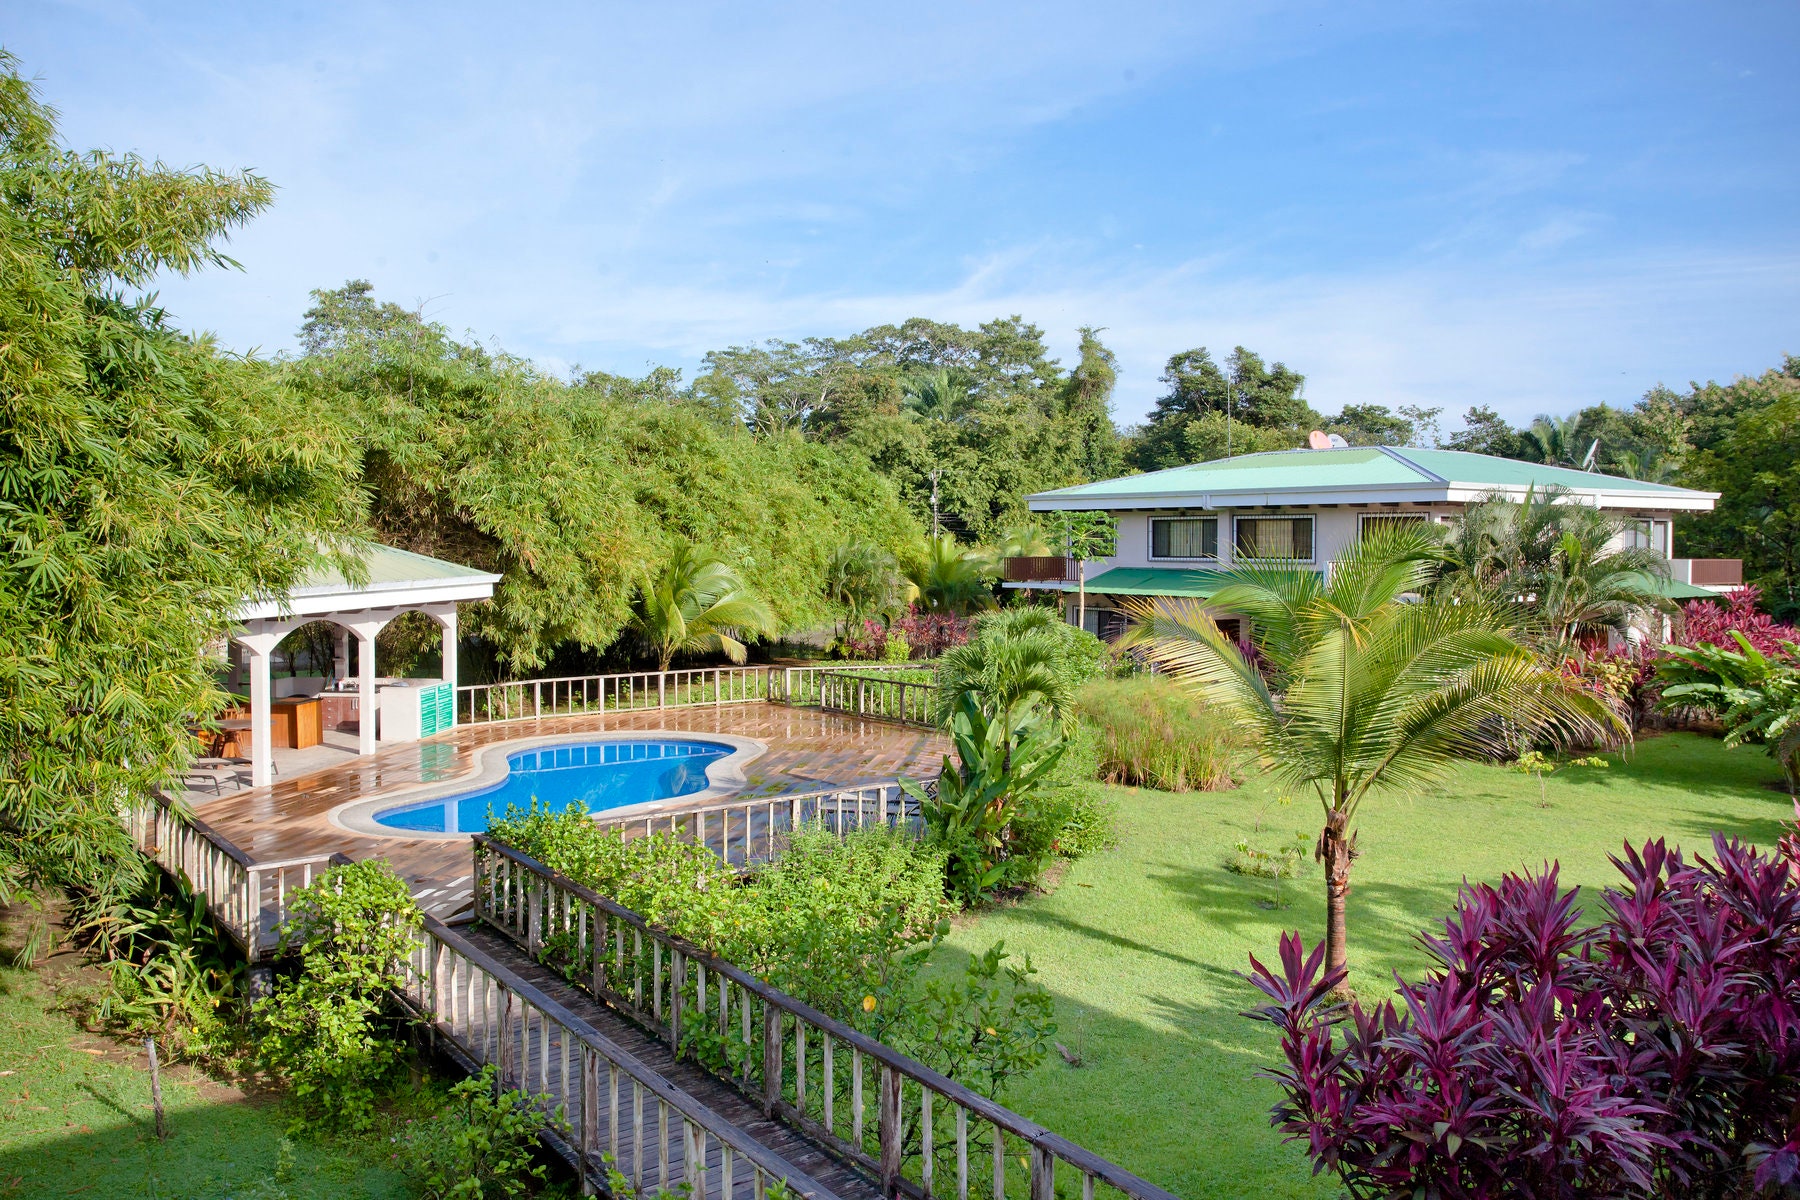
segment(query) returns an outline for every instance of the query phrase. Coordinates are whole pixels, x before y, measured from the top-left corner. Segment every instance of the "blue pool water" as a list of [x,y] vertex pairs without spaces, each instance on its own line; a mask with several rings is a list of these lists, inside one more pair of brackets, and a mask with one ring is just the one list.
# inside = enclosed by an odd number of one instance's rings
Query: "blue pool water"
[[398,830],[469,833],[486,831],[489,813],[504,815],[511,806],[526,810],[535,801],[559,812],[573,806],[592,812],[690,794],[708,788],[707,764],[732,752],[728,745],[696,740],[646,739],[548,747],[508,756],[509,776],[502,782],[468,794],[401,806],[376,813],[375,822]]

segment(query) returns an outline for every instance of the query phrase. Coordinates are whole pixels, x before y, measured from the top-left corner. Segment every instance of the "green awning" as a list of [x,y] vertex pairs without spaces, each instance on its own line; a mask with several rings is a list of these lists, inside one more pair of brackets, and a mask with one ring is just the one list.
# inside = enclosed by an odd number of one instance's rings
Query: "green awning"
[[1682,601],[1693,599],[1706,599],[1724,602],[1724,598],[1720,593],[1707,588],[1668,578],[1653,576],[1648,580],[1659,593],[1673,600]]
[[[1201,598],[1209,597],[1227,582],[1221,572],[1203,569],[1163,568],[1114,568],[1086,582],[1086,592],[1100,594],[1166,596]],[[1074,583],[1063,584],[1063,590],[1072,592],[1078,589]]]

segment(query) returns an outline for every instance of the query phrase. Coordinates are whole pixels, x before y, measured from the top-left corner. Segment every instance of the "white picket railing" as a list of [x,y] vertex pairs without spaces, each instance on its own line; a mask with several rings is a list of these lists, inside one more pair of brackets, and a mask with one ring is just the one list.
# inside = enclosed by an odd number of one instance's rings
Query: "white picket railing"
[[702,668],[664,672],[636,672],[537,679],[459,686],[456,690],[456,723],[466,725],[563,715],[716,706],[764,701],[816,707],[920,725],[931,725],[933,663],[910,664],[850,664],[797,667]]
[[458,686],[457,691],[457,724],[478,724],[555,715],[614,712],[676,707],[715,706],[779,698],[770,694],[775,669],[764,667],[735,667],[563,677]]
[[186,880],[189,887],[204,897],[209,912],[243,949],[247,959],[253,963],[273,953],[279,940],[279,926],[286,918],[290,894],[310,884],[315,874],[324,870],[333,856],[329,853],[263,862],[255,861],[197,817],[180,809],[167,797],[156,794],[131,807],[127,821],[135,845],[167,871]]

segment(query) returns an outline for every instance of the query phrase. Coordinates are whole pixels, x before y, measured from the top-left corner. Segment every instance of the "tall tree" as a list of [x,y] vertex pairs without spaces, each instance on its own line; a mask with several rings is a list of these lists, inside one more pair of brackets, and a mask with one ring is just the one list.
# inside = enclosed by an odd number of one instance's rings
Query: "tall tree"
[[[1272,432],[1285,444],[1320,423],[1318,415],[1300,398],[1305,377],[1280,363],[1266,364],[1260,356],[1239,345],[1221,366],[1203,346],[1170,357],[1161,379],[1168,389],[1158,401],[1130,449],[1130,461],[1140,470],[1157,470],[1197,460],[1189,455],[1188,426],[1216,414],[1230,429],[1230,451],[1243,452],[1234,435],[1239,425]],[[1257,433],[1246,435],[1256,442]]]
[[232,610],[252,597],[282,592],[320,558],[320,546],[360,528],[352,459],[333,413],[306,413],[275,381],[265,364],[223,356],[207,339],[183,335],[151,300],[130,295],[162,273],[234,265],[222,250],[227,237],[269,204],[271,186],[255,174],[173,169],[131,154],[79,153],[59,146],[53,115],[10,55],[0,52],[0,342],[0,537],[6,548],[0,588],[0,904],[47,885],[113,893],[136,884],[141,868],[125,837],[119,808],[180,773],[193,750],[186,726],[222,704],[206,650],[226,632]]

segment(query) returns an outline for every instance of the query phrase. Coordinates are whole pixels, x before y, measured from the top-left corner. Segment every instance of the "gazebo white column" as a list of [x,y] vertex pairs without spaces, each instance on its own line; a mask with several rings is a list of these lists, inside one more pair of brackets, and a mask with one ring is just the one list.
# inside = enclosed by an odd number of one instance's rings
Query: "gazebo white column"
[[452,605],[436,614],[442,630],[442,676],[454,689],[457,683],[458,621],[456,608]]
[[356,637],[358,646],[359,713],[358,722],[360,755],[374,754],[377,745],[376,732],[377,711],[376,688],[377,657],[376,640],[379,633],[391,619],[391,615],[379,617],[367,613],[340,618],[340,622]]
[[[347,677],[349,670],[349,653],[350,631],[339,623],[335,628],[335,662],[333,678]],[[338,671],[342,671],[342,675],[337,675]]]
[[282,635],[269,632],[244,633],[236,639],[247,651],[251,706],[251,787],[267,786],[272,780],[271,690],[271,656]]

